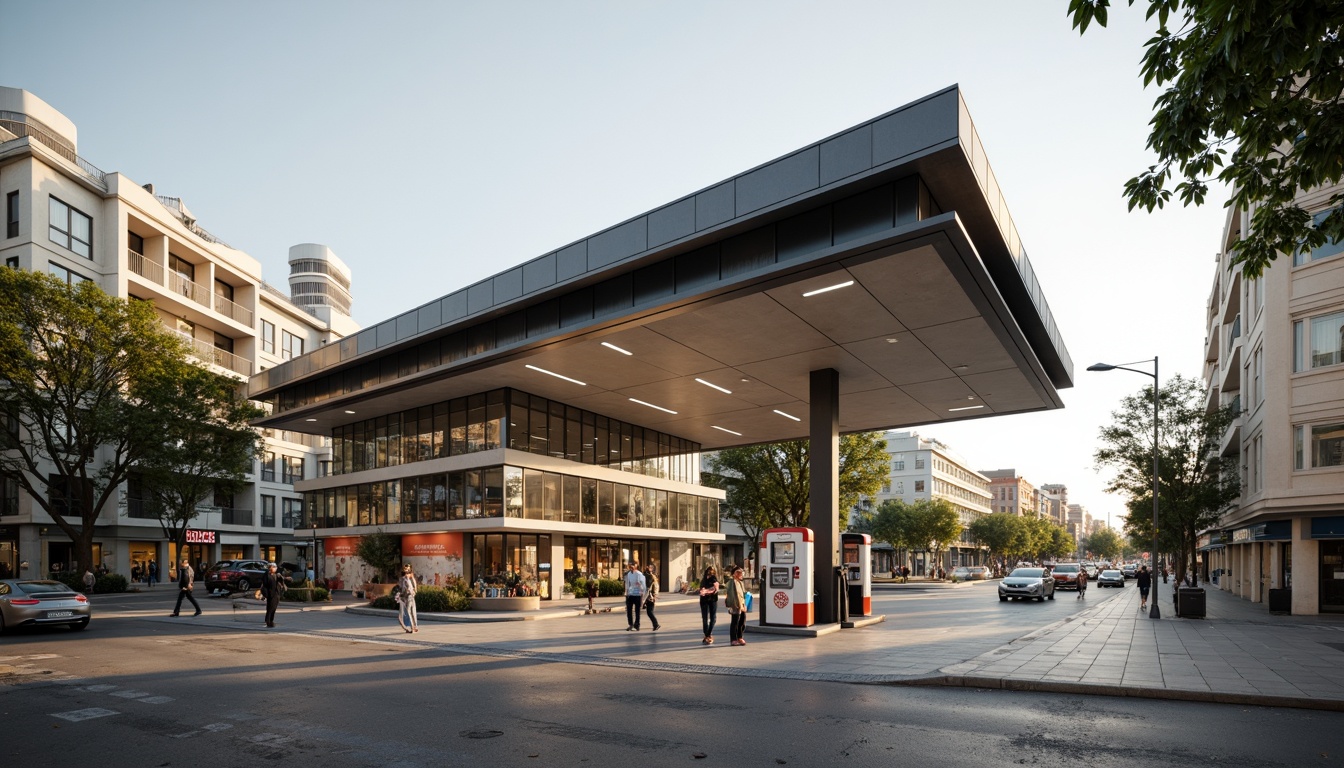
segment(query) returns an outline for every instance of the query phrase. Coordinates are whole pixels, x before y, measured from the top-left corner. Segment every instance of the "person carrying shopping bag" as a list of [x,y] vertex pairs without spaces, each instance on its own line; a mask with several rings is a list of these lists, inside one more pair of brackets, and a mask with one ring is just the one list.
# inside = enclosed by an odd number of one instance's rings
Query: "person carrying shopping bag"
[[746,591],[742,581],[743,569],[739,566],[733,566],[728,586],[725,604],[731,615],[730,626],[730,645],[737,646],[745,645],[746,604],[745,597]]
[[655,610],[658,591],[657,576],[652,566],[648,566],[644,572],[646,586],[646,590],[644,604],[644,609],[648,618],[652,625],[652,630],[656,631],[661,627],[655,615]]

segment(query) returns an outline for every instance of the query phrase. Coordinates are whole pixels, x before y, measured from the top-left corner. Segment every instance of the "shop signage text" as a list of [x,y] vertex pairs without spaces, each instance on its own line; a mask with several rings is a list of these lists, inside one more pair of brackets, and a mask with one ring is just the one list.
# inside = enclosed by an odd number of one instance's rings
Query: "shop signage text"
[[217,536],[215,531],[188,529],[185,532],[185,542],[189,544],[213,544],[217,543]]

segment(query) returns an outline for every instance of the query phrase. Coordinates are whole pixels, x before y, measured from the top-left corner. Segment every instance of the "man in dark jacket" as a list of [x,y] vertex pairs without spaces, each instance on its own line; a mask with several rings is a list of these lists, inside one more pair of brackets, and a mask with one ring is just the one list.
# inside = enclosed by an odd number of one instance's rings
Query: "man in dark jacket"
[[275,627],[274,620],[279,601],[286,588],[283,575],[278,574],[276,563],[269,563],[267,573],[263,575],[261,585],[262,595],[266,602],[265,622],[267,627]]
[[182,559],[178,571],[178,580],[179,594],[172,616],[177,617],[180,611],[182,601],[185,597],[195,608],[194,617],[202,613],[201,608],[192,593],[194,578],[194,573],[187,559]]

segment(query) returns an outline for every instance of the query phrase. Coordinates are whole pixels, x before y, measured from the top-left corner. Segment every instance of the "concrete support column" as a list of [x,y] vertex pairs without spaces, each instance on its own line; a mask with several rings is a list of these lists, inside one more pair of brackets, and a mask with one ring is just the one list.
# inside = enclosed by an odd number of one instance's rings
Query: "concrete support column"
[[839,608],[835,594],[835,568],[839,566],[839,393],[838,372],[833,369],[822,369],[810,372],[809,413],[810,526],[815,536],[814,586],[816,590],[815,619],[819,625],[839,622]]
[[1311,517],[1300,517],[1292,519],[1292,615],[1319,615],[1320,564],[1319,542],[1310,537]]

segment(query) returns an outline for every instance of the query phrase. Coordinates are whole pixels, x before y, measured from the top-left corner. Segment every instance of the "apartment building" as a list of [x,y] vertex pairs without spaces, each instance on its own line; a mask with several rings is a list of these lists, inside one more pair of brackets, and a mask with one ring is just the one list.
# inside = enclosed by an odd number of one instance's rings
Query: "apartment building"
[[[968,526],[976,519],[993,511],[989,477],[972,469],[965,459],[941,441],[923,437],[914,431],[889,432],[885,437],[889,456],[889,475],[880,492],[868,502],[871,508],[888,499],[900,499],[910,504],[918,499],[942,498],[948,500],[956,509],[963,525]],[[963,533],[961,539],[945,551],[941,563],[932,563],[928,553],[910,553],[910,566],[916,575],[923,575],[940,566],[947,570],[958,566],[984,564],[986,553],[970,537],[968,533]]]
[[1013,469],[1004,469],[983,471],[979,472],[990,480],[991,504],[991,512],[1010,514],[1017,516],[1040,517],[1049,515],[1043,514],[1042,505],[1043,497],[1041,492]]
[[[152,302],[165,325],[186,339],[197,362],[244,382],[247,377],[344,337],[358,329],[350,317],[350,270],[323,245],[295,245],[289,256],[292,297],[263,281],[260,262],[204,229],[181,198],[164,196],[122,174],[103,171],[79,155],[76,125],[35,95],[21,89],[0,87],[0,193],[6,201],[6,228],[0,249],[5,267],[46,272],[69,282],[92,281],[110,295]],[[240,558],[289,559],[303,555],[293,529],[301,518],[301,497],[293,483],[323,474],[330,461],[330,438],[278,430],[264,430],[264,450],[243,491],[228,496],[220,492],[201,506],[188,551],[176,552],[139,496],[134,477],[120,492],[120,503],[107,505],[97,525],[94,558],[116,572],[129,575],[134,565],[174,563],[183,555],[195,562]],[[0,571],[35,577],[74,563],[73,546],[45,513],[8,478],[0,495]]]
[[1045,484],[1040,487],[1042,512],[1062,527],[1067,525],[1068,487],[1063,484]]
[[[1227,430],[1218,448],[1224,456],[1240,456],[1242,495],[1200,541],[1202,574],[1223,589],[1250,601],[1305,614],[1344,612],[1344,243],[1330,243],[1315,250],[1282,255],[1259,278],[1247,279],[1231,263],[1242,235],[1248,231],[1253,210],[1234,208],[1227,216],[1207,311],[1207,333],[1204,378],[1209,409],[1230,404],[1241,415]],[[1301,194],[1297,202],[1321,221],[1336,186]]]

